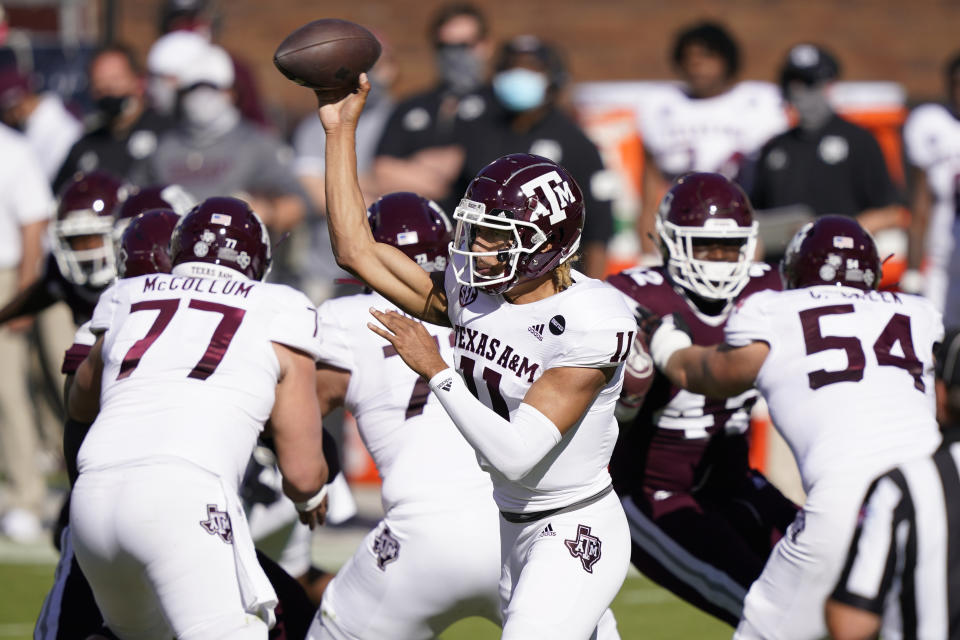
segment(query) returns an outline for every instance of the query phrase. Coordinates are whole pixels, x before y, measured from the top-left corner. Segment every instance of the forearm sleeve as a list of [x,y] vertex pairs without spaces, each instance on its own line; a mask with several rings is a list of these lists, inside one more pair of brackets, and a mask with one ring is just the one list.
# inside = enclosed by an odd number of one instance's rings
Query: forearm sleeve
[[471,394],[460,375],[449,367],[435,375],[429,382],[430,387],[466,440],[496,469],[511,481],[516,481],[525,476],[561,439],[561,434],[552,421],[531,405],[521,403],[511,420],[506,420],[484,405]]

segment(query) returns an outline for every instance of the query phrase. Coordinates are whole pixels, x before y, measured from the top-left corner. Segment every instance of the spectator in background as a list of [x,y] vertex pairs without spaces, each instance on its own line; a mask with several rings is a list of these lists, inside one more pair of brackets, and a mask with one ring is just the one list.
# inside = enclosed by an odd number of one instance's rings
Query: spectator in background
[[458,138],[465,151],[465,157],[458,179],[456,193],[462,193],[471,179],[486,165],[501,156],[513,153],[528,153],[545,157],[564,166],[582,187],[586,213],[582,237],[580,242],[581,270],[590,277],[603,278],[606,264],[606,245],[613,232],[611,201],[616,183],[604,167],[598,150],[572,118],[558,107],[558,100],[568,79],[565,67],[558,51],[535,36],[523,35],[510,40],[501,47],[497,55],[492,85],[495,99],[490,116],[463,126]]
[[197,33],[188,31],[174,31],[160,37],[152,44],[147,56],[147,69],[148,77],[146,91],[151,107],[159,113],[172,118],[175,114],[179,84],[178,76],[185,66],[201,55],[209,46],[209,40]]
[[672,51],[672,62],[683,83],[655,92],[642,107],[639,123],[646,156],[644,165],[642,210],[636,224],[643,253],[660,255],[652,247],[657,205],[673,179],[687,172],[718,172],[747,186],[744,179],[749,173],[743,165],[771,137],[787,128],[787,122],[780,97],[775,88],[767,83],[735,81],[741,65],[738,44],[722,25],[712,22],[702,22],[682,29],[676,37]]
[[[351,277],[338,266],[334,258],[326,225],[325,168],[325,136],[322,125],[314,111],[301,121],[293,135],[296,173],[309,197],[314,211],[318,214],[309,219],[309,251],[305,257],[300,286],[313,301],[320,302],[334,294],[334,279]],[[357,160],[358,176],[366,205],[372,205],[381,194],[373,172],[375,150],[395,104],[390,92],[398,73],[397,63],[389,44],[380,37],[383,48],[380,58],[368,74],[371,87],[364,110],[357,124]]]
[[20,72],[16,67],[11,66],[0,70],[0,119],[9,126],[23,132],[41,165],[48,182],[52,182],[71,148],[84,131],[81,123],[66,109],[61,98],[53,92],[36,93],[28,76]]
[[[0,386],[0,449],[9,486],[7,509],[0,521],[0,533],[18,541],[30,541],[41,534],[40,520],[45,492],[45,481],[37,463],[39,448],[27,386],[28,344],[23,330],[26,326],[23,321],[0,328],[0,360],[4,368],[3,382]],[[24,137],[0,123],[0,147],[5,150],[0,156],[0,301],[4,304],[38,278],[43,256],[42,239],[49,218],[53,210],[53,197],[41,167]]]
[[276,138],[244,120],[232,100],[233,66],[226,51],[215,45],[207,45],[204,51],[184,64],[179,76],[177,126],[162,136],[155,153],[144,159],[133,172],[132,181],[141,185],[177,183],[198,200],[221,195],[235,195],[247,201],[273,233],[290,231],[303,219],[306,202],[292,169],[292,152]]
[[73,146],[53,182],[54,190],[58,192],[77,173],[88,173],[95,170],[102,170],[121,177],[128,177],[134,163],[151,155],[156,150],[159,135],[171,127],[172,121],[159,115],[147,105],[140,69],[133,53],[124,45],[115,44],[104,47],[94,54],[88,67],[91,97],[97,105],[92,127]]
[[[806,43],[791,47],[780,71],[779,84],[784,97],[797,113],[797,125],[767,142],[762,148],[750,197],[757,210],[804,207],[814,216],[834,214],[855,217],[864,228],[872,232],[901,225],[903,209],[878,142],[869,131],[845,120],[835,113],[830,103],[831,88],[839,73],[839,64],[831,53],[818,45]],[[780,255],[785,247],[767,247]]]
[[960,172],[960,52],[948,61],[945,70],[947,104],[925,104],[915,108],[905,123],[903,134],[912,187],[911,205],[912,215],[909,233],[908,270],[901,283],[904,288],[914,292],[923,292],[944,314],[944,323],[947,328],[960,327],[960,256],[957,251],[958,228],[955,222],[958,210],[956,177]]
[[456,203],[462,193],[453,192],[452,187],[463,161],[463,149],[457,142],[456,132],[461,124],[483,118],[487,114],[492,99],[485,84],[488,63],[493,52],[485,16],[473,5],[461,3],[442,6],[432,18],[428,34],[434,49],[439,82],[435,87],[401,102],[391,116],[377,147],[373,170],[381,192],[412,191],[438,202],[445,209]]
[[[160,36],[180,31],[198,34],[210,43],[216,42],[222,22],[222,16],[213,0],[164,0],[160,8],[159,26]],[[233,100],[244,118],[262,128],[271,129],[272,125],[267,118],[253,72],[247,63],[239,59],[232,53],[228,52],[234,73]]]

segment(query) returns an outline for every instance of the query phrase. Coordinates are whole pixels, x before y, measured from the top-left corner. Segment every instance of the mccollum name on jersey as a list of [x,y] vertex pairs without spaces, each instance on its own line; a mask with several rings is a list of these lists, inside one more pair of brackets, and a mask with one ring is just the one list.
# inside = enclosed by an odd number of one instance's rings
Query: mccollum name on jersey
[[244,281],[200,278],[179,276],[174,276],[164,280],[156,276],[144,278],[142,292],[155,291],[192,291],[198,293],[206,293],[238,296],[246,298],[257,283],[253,281]]

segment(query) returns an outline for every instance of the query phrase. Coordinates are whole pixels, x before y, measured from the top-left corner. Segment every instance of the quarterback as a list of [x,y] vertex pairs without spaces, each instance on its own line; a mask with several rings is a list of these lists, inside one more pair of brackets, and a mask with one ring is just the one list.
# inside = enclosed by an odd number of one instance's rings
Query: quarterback
[[[388,340],[407,364],[424,378],[492,478],[494,500],[500,512],[501,569],[500,590],[505,638],[589,638],[603,619],[613,623],[607,608],[623,582],[629,561],[629,535],[623,511],[613,491],[607,467],[618,430],[613,413],[622,382],[622,365],[637,325],[617,291],[571,269],[583,226],[583,197],[577,184],[564,168],[545,158],[519,153],[494,160],[473,179],[453,216],[457,223],[445,270],[431,275],[397,248],[373,239],[356,176],[354,130],[370,85],[364,77],[359,93],[318,110],[326,133],[327,197],[330,233],[336,260],[403,311],[371,312],[380,324],[369,324],[374,332]],[[453,363],[445,362],[427,328],[406,315],[454,330]]]

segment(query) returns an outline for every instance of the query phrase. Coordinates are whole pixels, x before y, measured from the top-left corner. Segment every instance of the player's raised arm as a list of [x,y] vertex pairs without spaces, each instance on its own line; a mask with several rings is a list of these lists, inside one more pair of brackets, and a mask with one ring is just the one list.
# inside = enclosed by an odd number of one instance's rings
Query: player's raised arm
[[409,313],[426,321],[443,325],[449,324],[446,314],[446,301],[441,282],[435,286],[434,281],[419,265],[393,246],[375,242],[367,221],[366,210],[357,176],[355,142],[356,125],[370,88],[365,73],[361,77],[359,91],[334,104],[320,105],[319,114],[327,136],[326,151],[326,189],[328,224],[334,255],[339,265],[357,276],[377,291]]

